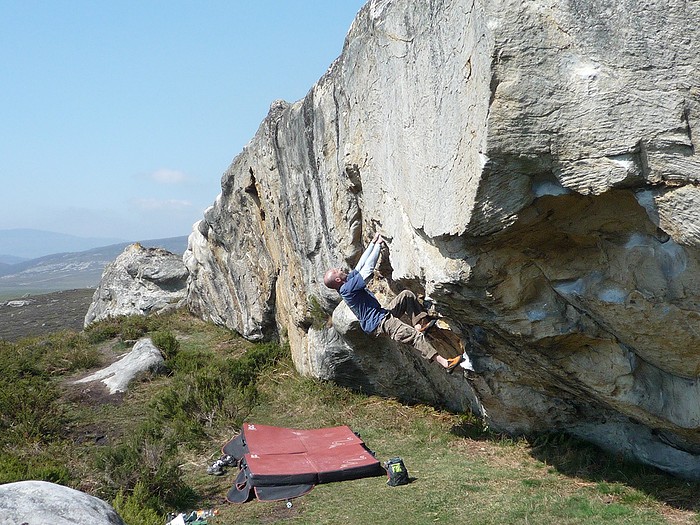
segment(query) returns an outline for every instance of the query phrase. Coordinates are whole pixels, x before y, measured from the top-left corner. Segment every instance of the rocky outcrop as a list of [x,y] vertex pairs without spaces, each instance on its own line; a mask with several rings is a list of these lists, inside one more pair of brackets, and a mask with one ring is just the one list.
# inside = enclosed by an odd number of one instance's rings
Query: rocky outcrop
[[0,497],[2,512],[0,516],[0,525],[42,525],[46,524],[57,525],[125,525],[123,521],[110,505],[99,499],[76,490],[64,486],[42,481],[24,481],[0,485]]
[[[255,340],[278,333],[289,338],[295,364],[302,372],[350,383],[371,391],[478,409],[493,429],[515,432],[566,430],[628,456],[685,476],[700,478],[700,168],[697,139],[700,127],[699,2],[637,2],[473,0],[423,2],[371,0],[361,11],[349,31],[342,54],[304,99],[292,104],[275,101],[257,133],[224,174],[221,193],[194,229],[184,258],[189,270],[188,305],[201,315]],[[389,246],[374,284],[383,299],[406,287],[431,298],[462,330],[478,376],[434,380],[434,367],[362,334],[345,321],[336,293],[323,288],[321,277],[328,266],[353,265],[375,229],[384,234]]]
[[186,292],[187,271],[180,257],[162,248],[146,248],[137,242],[126,247],[116,260],[106,266],[99,285],[94,294],[92,303],[85,317],[84,326],[109,317],[136,315],[145,315],[167,311],[184,305]]
[[109,394],[121,393],[126,392],[129,383],[141,374],[149,372],[156,372],[163,368],[164,359],[159,349],[155,346],[150,338],[143,338],[135,343],[132,350],[107,367],[79,380],[74,381],[74,385],[100,381],[105,386]]

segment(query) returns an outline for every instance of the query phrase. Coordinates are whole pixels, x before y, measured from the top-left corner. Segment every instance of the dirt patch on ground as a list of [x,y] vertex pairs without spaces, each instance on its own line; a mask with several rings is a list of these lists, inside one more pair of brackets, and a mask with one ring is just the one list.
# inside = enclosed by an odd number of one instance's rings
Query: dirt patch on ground
[[111,395],[107,388],[102,382],[98,381],[80,384],[75,384],[73,380],[64,384],[64,395],[67,400],[72,403],[91,406],[110,405],[117,405],[121,404],[125,396],[123,392],[117,392]]
[[8,341],[16,341],[25,337],[43,335],[65,329],[80,331],[83,327],[84,318],[92,301],[94,289],[85,288],[81,289],[61,291],[43,295],[30,295],[0,303],[0,339]]

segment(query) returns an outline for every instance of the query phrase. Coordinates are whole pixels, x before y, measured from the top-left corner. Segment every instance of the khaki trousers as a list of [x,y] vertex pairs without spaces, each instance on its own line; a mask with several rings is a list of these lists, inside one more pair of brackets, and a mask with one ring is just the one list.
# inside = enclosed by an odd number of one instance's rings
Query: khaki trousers
[[[384,335],[401,343],[410,345],[420,352],[422,357],[431,361],[437,352],[426,339],[423,333],[417,331],[414,327],[423,318],[428,315],[414,293],[408,290],[403,290],[386,308],[389,312],[380,323],[375,332],[376,336]],[[410,325],[399,319],[404,315],[410,318]]]

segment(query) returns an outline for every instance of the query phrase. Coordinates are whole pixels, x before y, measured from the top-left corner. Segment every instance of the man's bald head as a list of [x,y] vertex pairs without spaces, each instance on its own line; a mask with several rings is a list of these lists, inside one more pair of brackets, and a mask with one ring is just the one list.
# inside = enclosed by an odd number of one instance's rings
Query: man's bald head
[[324,285],[329,288],[339,290],[345,282],[347,275],[341,268],[332,268],[327,271],[324,275]]

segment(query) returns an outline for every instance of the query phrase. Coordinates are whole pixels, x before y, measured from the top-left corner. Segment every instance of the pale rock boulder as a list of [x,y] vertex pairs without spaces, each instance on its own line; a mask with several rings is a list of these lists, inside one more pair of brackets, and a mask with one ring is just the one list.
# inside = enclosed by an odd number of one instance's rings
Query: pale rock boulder
[[31,300],[21,299],[23,300],[12,300],[5,303],[5,307],[6,306],[13,308],[21,308],[27,306],[28,306],[33,303],[32,302]]
[[188,272],[180,257],[162,248],[147,248],[138,243],[130,245],[111,263],[105,269],[84,321],[86,327],[94,322],[111,317],[135,315],[144,315],[165,312],[185,305],[186,287]]
[[132,350],[107,367],[79,380],[74,381],[74,384],[82,384],[100,381],[110,394],[126,392],[129,383],[141,374],[148,372],[156,372],[162,369],[164,364],[164,359],[159,349],[155,346],[150,338],[143,338],[135,343]]
[[31,525],[125,525],[125,523],[111,506],[102,500],[79,491],[64,486],[42,481],[22,481],[0,485],[0,525],[18,525],[22,524]]
[[[698,138],[700,134],[700,1],[634,1],[464,0],[425,2],[370,0],[350,27],[342,54],[300,102],[275,102],[259,130],[222,177],[222,191],[191,234],[185,260],[190,273],[187,302],[193,310],[254,340],[278,334],[289,339],[295,365],[302,372],[397,396],[472,407],[495,429],[514,433],[565,430],[624,455],[688,477],[700,478],[700,213]],[[323,286],[321,277],[329,266],[354,266],[366,242],[377,229],[386,236],[388,248],[372,287],[387,299],[404,287],[429,297],[461,329],[477,375],[430,382],[434,367],[399,357],[406,349],[376,350],[385,343],[364,334],[345,319],[337,294]],[[387,369],[401,368],[405,385],[382,386]]]

